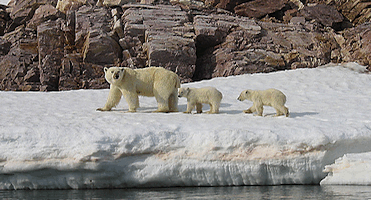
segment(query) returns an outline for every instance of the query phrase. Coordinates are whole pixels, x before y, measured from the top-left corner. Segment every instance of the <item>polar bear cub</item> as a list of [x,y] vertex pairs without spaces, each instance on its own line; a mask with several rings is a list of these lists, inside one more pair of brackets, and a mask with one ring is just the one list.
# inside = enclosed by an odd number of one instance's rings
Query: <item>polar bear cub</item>
[[219,113],[219,109],[221,101],[223,97],[222,93],[215,88],[214,87],[194,88],[190,88],[186,87],[188,88],[179,88],[178,93],[178,97],[186,97],[187,99],[187,110],[183,113],[191,113],[191,112],[196,105],[196,109],[197,113],[202,113],[202,105],[203,103],[211,105],[210,106],[210,111],[206,112],[209,114],[215,114]]
[[263,106],[269,106],[273,107],[276,111],[277,112],[275,116],[279,116],[284,115],[287,117],[289,116],[289,112],[288,108],[283,105],[286,103],[286,96],[280,91],[276,89],[268,89],[266,90],[246,90],[242,91],[238,98],[239,101],[248,100],[252,101],[253,105],[248,109],[243,111],[245,113],[252,113],[257,112],[257,116],[262,116],[263,112]]
[[158,104],[158,108],[155,112],[178,112],[178,99],[177,95],[180,85],[180,81],[177,74],[169,70],[167,70],[161,67],[151,67],[140,69],[132,69],[124,67],[111,67],[109,68],[105,67],[104,70],[105,74],[105,78],[110,85],[110,89],[107,101],[103,108],[98,108],[99,111],[109,111],[118,104],[122,96],[124,96],[129,106],[129,112],[136,112],[136,110],[139,106],[139,102],[138,95],[150,97],[155,97]]

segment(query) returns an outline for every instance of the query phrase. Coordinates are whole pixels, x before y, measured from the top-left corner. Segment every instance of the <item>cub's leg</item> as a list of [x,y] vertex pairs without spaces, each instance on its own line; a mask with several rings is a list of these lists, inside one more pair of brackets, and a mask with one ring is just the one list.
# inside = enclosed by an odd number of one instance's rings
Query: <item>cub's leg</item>
[[215,102],[211,104],[210,105],[210,112],[213,114],[218,114],[219,112],[220,102]]
[[245,113],[254,113],[256,111],[255,107],[256,107],[254,103],[249,109],[245,110],[242,111]]
[[195,106],[196,104],[192,102],[187,102],[187,110],[183,113],[187,113],[187,114],[191,113],[191,112]]
[[277,113],[275,116],[280,116],[285,115],[287,118],[289,115],[289,113],[288,108],[282,105],[278,106],[276,106],[274,107]]

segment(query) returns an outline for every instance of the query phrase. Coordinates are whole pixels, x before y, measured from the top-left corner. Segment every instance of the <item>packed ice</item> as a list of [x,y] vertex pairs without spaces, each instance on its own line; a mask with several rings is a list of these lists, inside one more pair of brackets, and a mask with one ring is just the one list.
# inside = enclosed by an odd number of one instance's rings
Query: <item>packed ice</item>
[[[136,113],[130,113],[124,98],[113,111],[101,112],[95,109],[104,106],[109,90],[83,90],[52,92],[18,92],[0,91],[0,189],[76,189],[144,187],[197,186],[270,185],[295,184],[370,184],[371,180],[366,180],[370,173],[371,131],[371,76],[366,72],[365,67],[354,63],[338,65],[333,64],[313,69],[301,69],[263,74],[251,74],[220,78],[184,84],[181,87],[200,87],[213,86],[223,93],[219,114],[184,114],[187,105],[185,97],[179,99],[179,113],[151,113],[157,109],[156,99],[148,97],[140,97],[140,107]],[[275,111],[272,107],[264,107],[263,117],[242,113],[253,104],[248,101],[239,102],[237,98],[241,91],[247,89],[261,90],[275,87],[286,94],[290,117],[274,117]],[[208,106],[204,105],[204,111],[208,111]]]

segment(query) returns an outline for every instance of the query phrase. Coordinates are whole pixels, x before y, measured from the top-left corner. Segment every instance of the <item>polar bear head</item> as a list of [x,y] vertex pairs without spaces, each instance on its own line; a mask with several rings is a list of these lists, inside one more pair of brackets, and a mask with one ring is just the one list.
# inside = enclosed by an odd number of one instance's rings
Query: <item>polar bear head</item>
[[187,97],[189,93],[190,89],[191,88],[179,88],[178,93],[178,97]]
[[125,72],[124,68],[122,67],[109,67],[111,68],[104,67],[105,77],[108,83],[113,84],[123,79]]
[[249,90],[245,90],[243,91],[242,91],[237,99],[237,100],[242,101],[246,100],[247,98],[249,100],[250,99],[251,91]]

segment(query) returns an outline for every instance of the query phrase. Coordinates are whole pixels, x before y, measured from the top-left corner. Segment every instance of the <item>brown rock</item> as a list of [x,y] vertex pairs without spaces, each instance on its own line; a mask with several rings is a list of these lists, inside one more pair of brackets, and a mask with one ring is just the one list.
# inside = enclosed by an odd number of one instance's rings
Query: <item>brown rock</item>
[[274,1],[258,0],[253,0],[237,5],[234,9],[236,14],[243,16],[255,18],[261,18],[267,15],[275,12],[285,7],[289,0],[278,0]]
[[58,0],[19,0],[15,2],[14,3],[14,7],[12,7],[12,11],[10,14],[10,16],[13,21],[13,23],[10,27],[10,31],[14,30],[18,25],[24,24],[32,18],[37,8],[41,5],[51,4],[52,6],[56,5]]
[[11,43],[1,38],[0,39],[0,56],[5,55],[7,55],[10,50],[11,44]]
[[335,38],[340,42],[338,42],[341,46],[341,54],[342,62],[352,62],[356,61],[362,65],[371,66],[371,23],[368,22],[358,26],[344,31],[339,35]]
[[[193,28],[188,25],[189,21],[188,15],[178,7],[162,5],[156,6],[143,5],[137,6],[128,6],[122,7],[125,11],[122,17],[124,24],[124,34],[127,36],[119,41],[122,48],[130,53],[125,52],[125,59],[124,66],[132,66],[138,68],[146,66],[161,66],[177,73],[183,82],[188,82],[192,80],[196,62],[196,51]],[[148,62],[142,64],[143,60]],[[143,50],[143,53],[138,52]]]
[[99,32],[94,32],[93,31],[89,32],[87,36],[84,44],[82,54],[84,63],[85,62],[86,62],[98,64],[110,64],[119,63],[121,59],[121,57],[122,51],[120,46],[113,38],[106,34],[103,34]]
[[37,9],[36,10],[31,20],[27,23],[27,27],[30,28],[37,29],[37,26],[46,21],[51,20],[55,20],[58,18],[64,18],[64,15],[53,6],[48,4],[49,5],[42,5]]
[[371,7],[371,2],[369,1],[349,0],[329,0],[325,2],[331,6],[332,6],[337,10],[341,12],[349,21],[353,23],[353,25],[360,25],[371,20],[371,10],[370,5]]
[[61,11],[61,12],[65,13],[69,10],[78,10],[78,8],[87,3],[87,0],[58,0],[58,2],[56,6],[55,6],[57,10]]
[[3,35],[4,35],[4,31],[6,30],[6,26],[9,21],[10,21],[10,17],[9,14],[6,9],[7,9],[7,6],[3,5],[0,5],[0,36]]
[[[34,30],[24,28],[24,26],[19,27],[19,28],[12,32],[5,34],[0,41],[5,42],[1,45],[4,55],[5,56],[0,56],[0,90],[38,90],[40,84],[38,84],[36,79],[31,78],[31,71],[37,72],[37,65],[38,61],[37,46],[36,34]],[[9,45],[9,49],[7,48]]]
[[65,22],[60,19],[56,21],[50,21],[38,26],[37,31],[38,44],[39,56],[39,61],[40,81],[42,86],[41,91],[53,91],[58,90],[59,78],[59,71],[61,67],[61,62],[64,55],[63,51],[65,38],[64,33],[61,28],[61,24]]
[[130,3],[134,3],[137,1],[135,0],[104,0],[103,3],[104,6],[114,7],[115,6],[119,6]]
[[113,32],[111,32],[111,25],[112,19],[108,9],[104,7],[100,7],[98,8],[94,7],[82,6],[76,13],[76,48],[81,50],[82,57],[84,62],[88,62],[98,64],[112,64],[120,62],[121,56],[122,51],[117,38],[117,42],[113,37]]
[[[195,19],[195,30],[197,34],[213,33],[213,30],[224,30],[220,27],[229,27],[227,26],[220,26],[220,24],[231,24],[230,28],[224,31],[225,36],[218,40],[222,43],[218,43],[214,40],[215,45],[208,48],[202,52],[198,52],[198,57],[196,70],[194,80],[200,80],[214,77],[235,75],[247,73],[266,72],[305,67],[316,67],[327,63],[334,59],[331,55],[332,52],[340,48],[334,38],[334,33],[330,32],[325,32],[310,26],[298,24],[284,24],[265,22],[257,22],[250,20],[232,17],[220,16],[212,18],[208,17],[197,16]],[[206,29],[210,31],[197,31],[201,19],[205,19],[211,25]]]
[[344,17],[337,10],[330,6],[323,4],[318,4],[314,6],[307,6],[300,10],[300,14],[305,17],[307,21],[315,20],[319,23],[325,26],[331,27],[336,30],[341,30],[347,27],[349,27],[348,26],[344,20]]

